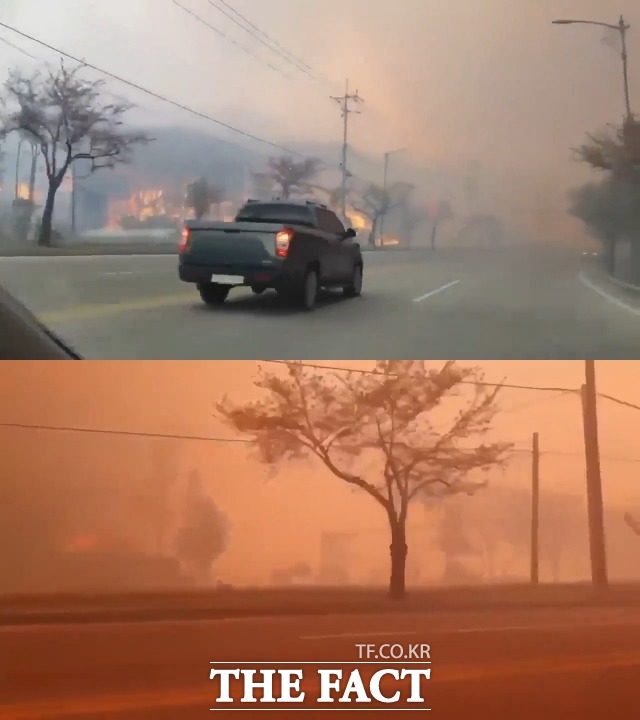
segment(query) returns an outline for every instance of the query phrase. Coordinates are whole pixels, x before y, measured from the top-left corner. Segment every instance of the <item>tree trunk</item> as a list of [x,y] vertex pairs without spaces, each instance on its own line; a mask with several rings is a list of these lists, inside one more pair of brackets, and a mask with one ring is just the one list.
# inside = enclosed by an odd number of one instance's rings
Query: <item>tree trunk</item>
[[44,247],[50,247],[52,236],[52,222],[56,195],[59,185],[55,180],[50,180],[39,233],[38,244]]
[[408,547],[406,541],[406,530],[405,523],[399,520],[391,519],[391,537],[390,554],[391,566],[389,590],[389,597],[394,600],[403,600],[406,594],[406,562],[408,551]]
[[379,218],[374,218],[372,222],[372,226],[371,231],[369,237],[369,245],[376,248],[376,236],[378,225]]

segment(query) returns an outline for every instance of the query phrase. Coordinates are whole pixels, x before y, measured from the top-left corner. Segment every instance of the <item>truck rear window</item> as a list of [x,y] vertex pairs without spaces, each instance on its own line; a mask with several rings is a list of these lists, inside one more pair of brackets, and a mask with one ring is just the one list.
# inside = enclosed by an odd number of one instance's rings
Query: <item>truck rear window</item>
[[245,206],[237,213],[236,222],[268,222],[309,226],[315,225],[312,213],[310,209],[306,207],[298,205],[276,204],[260,204],[256,203]]

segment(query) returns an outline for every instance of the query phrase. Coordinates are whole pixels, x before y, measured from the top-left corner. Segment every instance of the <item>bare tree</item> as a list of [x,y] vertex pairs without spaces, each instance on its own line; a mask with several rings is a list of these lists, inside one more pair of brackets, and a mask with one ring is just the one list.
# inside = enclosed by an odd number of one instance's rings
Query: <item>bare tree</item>
[[212,205],[218,205],[224,200],[224,189],[217,185],[212,184],[205,178],[201,178],[188,185],[187,190],[187,206],[193,209],[195,217],[199,220],[208,214]]
[[450,203],[446,200],[439,203],[438,204],[431,218],[432,225],[431,240],[431,249],[436,250],[437,232],[439,228],[443,223],[451,221],[454,217],[452,208]]
[[465,568],[465,560],[478,554],[482,551],[472,540],[464,510],[460,503],[448,501],[442,504],[442,509],[437,536],[438,545],[444,555],[445,563],[443,580],[447,583],[459,584],[461,580],[471,580],[471,575]]
[[425,208],[416,205],[412,205],[408,200],[402,204],[402,217],[401,221],[402,227],[402,238],[408,247],[412,247],[417,230],[425,223],[429,221],[429,217]]
[[386,189],[371,183],[366,189],[359,200],[354,199],[352,203],[355,210],[369,219],[372,225],[369,238],[371,246],[375,244],[375,239],[380,220],[393,209],[405,204],[413,189],[411,184],[404,182],[399,182]]
[[81,160],[89,161],[91,172],[111,167],[129,160],[133,146],[151,141],[144,133],[123,130],[123,115],[133,107],[130,103],[104,103],[101,98],[104,81],[100,80],[86,80],[81,77],[82,65],[69,69],[61,62],[58,69],[29,75],[13,70],[4,86],[4,103],[6,107],[0,122],[0,138],[16,131],[29,138],[39,147],[45,163],[48,188],[39,236],[40,245],[49,245],[51,241],[53,213],[56,195],[72,163]]
[[268,172],[271,177],[280,187],[282,191],[282,199],[289,199],[294,192],[304,192],[311,189],[311,180],[316,176],[320,169],[321,165],[321,161],[316,158],[305,158],[297,162],[291,157],[285,155],[278,157],[271,157],[268,161]]
[[[307,186],[310,191],[315,192],[319,192],[323,194],[328,205],[333,210],[337,210],[340,208],[342,197],[342,189],[341,187],[330,189],[318,184],[308,183]],[[346,195],[350,195],[348,189]]]
[[[263,371],[256,385],[266,395],[259,401],[237,405],[226,399],[216,407],[222,419],[234,429],[251,437],[261,460],[275,468],[280,462],[311,457],[317,459],[338,479],[369,496],[383,508],[389,523],[391,567],[389,591],[392,598],[399,599],[405,596],[405,574],[407,553],[406,524],[411,502],[426,495],[441,496],[459,492],[472,493],[484,484],[467,478],[472,471],[492,468],[506,459],[509,447],[506,443],[473,443],[491,429],[499,388],[489,389],[481,383],[482,375],[476,368],[462,368],[450,361],[439,370],[429,369],[423,361],[377,361],[374,373],[334,373],[313,370],[295,362],[287,363],[287,377]],[[462,398],[464,389],[469,390],[464,400],[464,406],[444,430],[433,414],[449,397]]]
[[207,494],[197,473],[192,473],[187,490],[187,501],[183,521],[176,535],[176,551],[180,560],[196,579],[207,582],[213,563],[223,553],[227,546],[229,525],[226,517],[220,510],[212,498]]

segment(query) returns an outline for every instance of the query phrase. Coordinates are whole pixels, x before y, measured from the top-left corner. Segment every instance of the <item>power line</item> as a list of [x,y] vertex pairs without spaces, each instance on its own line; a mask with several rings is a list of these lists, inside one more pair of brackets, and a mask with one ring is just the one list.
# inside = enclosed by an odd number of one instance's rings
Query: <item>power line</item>
[[[296,69],[314,79],[316,79],[303,64],[292,58],[290,53],[284,54],[287,52],[271,39],[265,40],[268,36],[244,17],[239,12],[227,5],[227,3],[223,3],[224,8],[211,0],[207,0],[210,5],[255,39]],[[243,22],[251,27],[247,27],[237,18],[242,18]]]
[[598,397],[605,399],[625,407],[637,410],[640,410],[640,405],[635,404],[603,393],[598,393]]
[[[37,62],[42,62],[42,58],[39,57],[12,43],[4,38],[0,37],[0,41],[24,55]],[[109,91],[105,91],[107,95],[108,95],[121,102],[132,104],[129,98],[120,95]],[[138,108],[144,109],[143,106],[137,105]]]
[[538,405],[559,399],[559,398],[574,395],[576,391],[570,390],[560,392],[550,397],[538,398],[532,401],[514,406],[509,408],[501,409],[501,414],[505,414],[516,413],[533,406]]
[[[0,427],[13,429],[36,430],[54,432],[129,437],[176,440],[181,440],[246,445],[253,444],[254,440],[249,438],[228,438],[212,436],[171,433],[158,433],[146,431],[132,431],[112,429],[105,429],[75,426],[59,426],[11,422],[0,422]],[[547,450],[541,451],[541,455],[563,456],[570,457],[582,457],[583,453],[575,451]],[[602,459],[609,462],[634,463],[640,463],[640,458],[612,456],[603,456]],[[526,454],[531,452],[531,448],[513,448],[514,452]]]
[[[569,393],[579,394],[580,390],[576,389],[552,386],[539,386],[523,385],[504,383],[496,383],[480,381],[461,381],[460,384],[484,387],[488,387],[547,392],[553,392],[562,394]],[[334,366],[317,364],[303,361],[295,361],[295,364],[312,369],[324,370],[391,377],[398,377],[398,375],[393,373],[384,373],[380,371],[355,368],[349,368]],[[277,360],[259,360],[260,363],[280,364],[288,366],[291,361]]]
[[71,54],[34,37],[4,22],[0,22],[0,26],[10,31],[81,65],[89,68],[143,93],[202,119],[206,120],[253,141],[272,147],[296,156],[302,156],[302,154],[277,143],[265,139],[231,125],[210,115],[201,112],[142,86],[104,69],[78,58]]
[[56,426],[36,424],[17,423],[7,422],[0,422],[0,427],[19,429],[39,430],[46,431],[103,435],[166,439],[173,440],[189,440],[233,444],[249,444],[253,442],[251,439],[239,438],[227,438],[182,434],[159,433],[140,431],[131,431],[112,429],[104,429],[73,426]]
[[[545,455],[567,457],[584,457],[584,453],[579,451],[546,450],[540,450],[540,454],[541,456]],[[617,456],[601,456],[602,460],[609,462],[629,463],[633,464],[640,463],[640,458]],[[525,454],[532,454],[532,448],[512,448],[513,453],[514,452]]]
[[32,59],[37,61],[39,59],[35,56],[24,49],[16,45],[7,39],[0,36],[0,42],[1,42],[24,55]]
[[231,43],[238,48],[257,61],[264,64],[271,69],[282,74],[284,74],[281,69],[276,67],[267,61],[263,61],[260,57],[251,52],[249,49],[242,45],[218,28],[211,24],[195,12],[183,5],[177,0],[172,0],[174,5],[192,17],[198,22],[219,36]]
[[[581,391],[577,389],[551,386],[538,386],[503,383],[495,383],[479,381],[462,381],[458,384],[488,387],[545,392],[553,392],[558,394],[555,398],[571,394],[579,395]],[[295,364],[312,369],[325,370],[350,373],[397,377],[397,374],[357,368],[349,368],[311,363],[304,361],[293,361]],[[598,397],[602,398],[631,409],[640,410],[640,406],[604,393],[598,393]],[[279,360],[259,360],[260,363],[280,364],[288,366],[291,361]],[[528,406],[524,405],[504,412],[511,412]]]
[[[218,0],[223,5],[235,15],[245,22],[249,26],[279,50],[280,50],[283,55],[287,55],[292,61],[304,71],[308,71],[308,74],[312,72],[312,68],[306,63],[286,49],[242,14],[234,8],[225,0]],[[212,0],[208,0],[208,3],[215,6]],[[221,11],[220,7],[216,8]]]

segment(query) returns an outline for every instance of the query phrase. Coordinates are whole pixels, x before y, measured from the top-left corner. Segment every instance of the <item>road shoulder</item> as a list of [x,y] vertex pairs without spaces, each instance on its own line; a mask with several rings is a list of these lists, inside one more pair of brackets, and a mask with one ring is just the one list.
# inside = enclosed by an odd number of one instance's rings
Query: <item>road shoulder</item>
[[613,279],[607,273],[600,263],[596,261],[590,260],[584,262],[580,272],[580,281],[584,286],[604,299],[620,308],[640,317],[640,289]]

